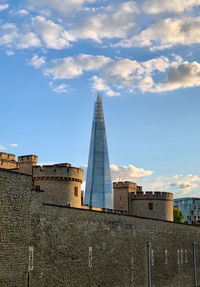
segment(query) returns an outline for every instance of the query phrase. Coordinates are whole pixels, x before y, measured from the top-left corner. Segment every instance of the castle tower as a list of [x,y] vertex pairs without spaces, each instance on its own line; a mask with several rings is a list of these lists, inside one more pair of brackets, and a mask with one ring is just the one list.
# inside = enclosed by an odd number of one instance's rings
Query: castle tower
[[141,187],[136,185],[136,183],[128,181],[123,181],[125,182],[115,182],[113,183],[114,197],[114,208],[115,210],[119,210],[126,211],[128,214],[130,207],[129,206],[130,198],[131,194],[136,194],[137,192],[137,191],[141,190]]
[[91,137],[89,156],[87,173],[86,184],[86,188],[84,202],[85,205],[94,206],[98,207],[105,208],[113,209],[113,193],[111,181],[110,170],[109,158],[107,144],[104,116],[102,100],[102,96],[98,95],[95,103]]
[[14,154],[10,154],[2,152],[0,152],[0,168],[9,169],[16,169],[18,167],[17,163],[15,159],[15,155]]
[[43,198],[45,203],[57,204],[65,206],[67,205],[72,207],[81,208],[81,186],[83,179],[83,170],[72,166],[68,163],[60,163],[60,164],[37,166],[33,166],[33,176],[34,186],[36,190],[40,190],[44,191]]
[[36,165],[38,160],[38,156],[34,155],[26,155],[24,156],[19,156],[18,159],[18,172],[27,174],[32,175],[32,170],[33,166],[35,166]]

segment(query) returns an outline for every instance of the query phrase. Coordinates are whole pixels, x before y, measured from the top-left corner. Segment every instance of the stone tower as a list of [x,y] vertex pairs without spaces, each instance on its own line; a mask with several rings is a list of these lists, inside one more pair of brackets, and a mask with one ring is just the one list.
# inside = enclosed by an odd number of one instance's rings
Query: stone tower
[[83,170],[72,166],[68,163],[60,163],[60,164],[37,166],[33,166],[33,176],[34,186],[36,190],[40,190],[44,191],[43,199],[45,203],[49,203],[63,205],[65,206],[68,205],[72,207],[81,208],[81,186],[83,178]]
[[113,209],[113,193],[110,172],[110,168],[108,151],[107,144],[104,116],[102,100],[102,96],[98,95],[95,103],[91,137],[89,156],[87,173],[86,184],[86,188],[84,201],[84,205],[95,206],[97,207]]

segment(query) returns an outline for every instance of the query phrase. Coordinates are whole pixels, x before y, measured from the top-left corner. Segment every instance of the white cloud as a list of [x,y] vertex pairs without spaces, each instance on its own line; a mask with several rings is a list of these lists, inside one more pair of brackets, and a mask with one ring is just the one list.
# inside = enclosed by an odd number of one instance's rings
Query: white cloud
[[67,93],[68,91],[67,87],[68,88],[66,84],[64,84],[56,85],[52,80],[49,84],[50,88],[55,92],[58,93]]
[[15,52],[11,50],[7,50],[6,53],[7,56],[11,56],[15,54]]
[[29,64],[36,68],[39,68],[45,64],[45,57],[39,57],[38,55],[34,55],[30,61],[29,60]]
[[163,56],[145,61],[143,62],[139,62],[135,60],[125,59],[119,59],[110,63],[109,66],[106,66],[101,73],[101,75],[106,83],[108,83],[119,89],[124,88],[128,88],[129,92],[133,92],[136,88],[143,92],[153,92],[157,91],[157,85],[154,81],[154,76],[161,73],[165,73],[170,67],[177,67],[182,60],[180,57],[173,55],[171,59]]
[[140,34],[136,35],[129,39],[123,40],[116,46],[128,47],[132,47],[136,46],[143,47],[145,46],[150,47],[151,50],[161,50],[170,48],[176,45],[183,45],[200,44],[200,17],[195,18],[187,17],[181,18],[168,18],[155,23],[151,25],[146,29],[141,32]]
[[[86,72],[94,72],[99,73],[91,78],[92,82],[91,86],[94,91],[103,91],[108,96],[119,96],[122,89],[127,89],[131,94],[137,89],[144,93],[149,92],[161,92],[176,89],[178,88],[191,87],[199,84],[199,64],[196,62],[192,63],[184,62],[180,56],[172,54],[170,58],[163,56],[147,60],[143,62],[139,62],[135,60],[127,59],[110,59],[112,58],[96,55],[81,54],[74,57],[69,57],[60,59],[56,59],[45,65],[43,71],[45,75],[50,76],[55,80],[58,79],[71,79],[79,76]],[[157,81],[156,80],[157,75],[162,75],[163,80]],[[33,58],[33,60],[38,60],[37,58]]]
[[22,16],[25,16],[29,14],[29,13],[26,9],[22,9],[18,11],[15,13]]
[[46,20],[46,18],[41,16],[38,16],[33,19],[32,23],[34,31],[39,35],[47,48],[54,49],[58,49],[56,50],[67,48],[70,46],[69,42],[74,40],[74,37],[61,26],[62,25],[57,24],[50,20]]
[[6,23],[1,26],[0,37],[0,45],[9,45],[15,43],[15,41],[19,38],[19,34],[18,29],[13,23]]
[[144,12],[151,14],[156,14],[168,12],[175,13],[180,13],[186,11],[184,10],[189,10],[194,7],[200,5],[200,0],[165,0],[161,2],[160,0],[145,0],[143,4],[143,8]]
[[0,11],[1,11],[5,10],[9,8],[9,4],[0,4]]
[[185,88],[189,87],[200,86],[200,63],[196,62],[194,62],[190,63],[186,61],[175,67],[171,67],[168,71],[165,81],[157,84],[155,88],[156,91],[160,92],[173,90],[181,88]]
[[14,143],[10,144],[8,144],[12,147],[18,147],[18,144]]
[[196,190],[200,188],[200,176],[198,175],[194,175],[190,174],[186,175],[179,174],[177,175],[165,176],[165,175],[154,177],[156,178],[148,178],[140,179],[136,182],[143,186],[143,190],[149,190],[166,191],[174,193],[174,197],[187,196],[193,196],[196,194]]
[[113,164],[109,167],[111,168],[111,172],[112,180],[115,181],[134,181],[139,178],[152,175],[153,173],[153,171],[149,170],[145,170],[142,168],[138,168],[131,164],[130,164],[127,166],[118,166]]
[[85,4],[95,2],[95,0],[28,0],[29,3],[34,7],[43,7],[46,9],[53,9],[61,13],[65,13],[64,14],[71,12],[73,10],[81,10],[84,5]]
[[93,90],[96,91],[105,92],[106,95],[111,97],[114,96],[118,96],[121,94],[117,92],[114,92],[106,83],[104,79],[103,81],[103,79],[96,76],[93,76],[92,79],[93,82],[92,85],[91,84]]
[[90,55],[82,54],[76,57],[68,57],[63,59],[59,59],[52,61],[50,67],[45,69],[45,74],[53,76],[54,79],[71,79],[78,76],[82,75],[84,71],[88,71],[97,70],[101,68],[109,62],[110,62],[110,58],[109,58],[102,56],[96,56]]
[[17,44],[17,48],[19,49],[36,48],[41,46],[41,43],[36,34],[32,32],[30,32],[21,36],[19,42]]
[[4,23],[6,24],[2,25],[0,32],[0,45],[4,45],[10,49],[10,48],[14,49],[13,48],[21,49],[34,48],[38,47],[41,45],[40,41],[35,33],[31,32],[23,34],[16,26],[15,24],[11,23]]
[[5,150],[6,150],[6,147],[0,144],[0,151]]
[[128,1],[117,5],[117,4],[110,6],[106,7],[103,12],[87,17],[75,26],[75,28],[72,28],[73,33],[75,33],[76,38],[91,39],[101,43],[101,39],[106,38],[110,39],[113,38],[126,38],[130,32],[132,32],[135,25],[133,18],[134,14],[138,13],[138,9],[134,1]]

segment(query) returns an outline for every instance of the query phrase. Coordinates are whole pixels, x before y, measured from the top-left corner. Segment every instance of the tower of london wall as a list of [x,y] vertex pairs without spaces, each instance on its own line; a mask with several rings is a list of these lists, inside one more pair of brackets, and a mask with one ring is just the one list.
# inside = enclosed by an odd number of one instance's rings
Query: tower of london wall
[[23,286],[42,287],[89,287],[101,286],[110,287],[142,287],[147,286],[148,278],[148,249],[150,253],[150,262],[151,282],[153,287],[189,287],[194,286],[194,245],[196,253],[196,268],[197,282],[200,283],[200,259],[199,255],[200,249],[200,231],[199,227],[146,218],[72,208],[51,203],[42,203],[43,192],[33,189],[32,177],[2,169],[0,169],[0,244],[1,251],[0,256],[0,287],[19,287]]

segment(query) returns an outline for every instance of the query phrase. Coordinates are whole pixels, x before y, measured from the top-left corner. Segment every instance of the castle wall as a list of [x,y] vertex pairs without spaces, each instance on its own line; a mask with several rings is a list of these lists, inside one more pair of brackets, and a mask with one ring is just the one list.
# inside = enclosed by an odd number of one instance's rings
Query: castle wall
[[[75,287],[79,286],[88,287],[102,286],[109,287],[133,287],[131,286],[142,287],[147,286],[148,279],[147,246],[147,242],[151,242],[151,277],[152,286],[157,287],[189,287],[193,286],[193,241],[197,242],[196,251],[198,255],[200,251],[200,245],[199,241],[200,229],[197,227],[156,220],[98,212],[55,206],[44,204],[44,217],[42,221],[45,230],[43,247],[38,243],[37,248],[39,253],[43,252],[44,256],[42,266],[44,286]],[[197,272],[198,282],[200,282],[200,258],[197,254]],[[34,280],[34,275],[31,284],[36,287]]]
[[16,173],[6,170],[0,169],[0,287],[19,287],[26,286],[27,280],[28,259],[29,253],[29,235],[30,231],[29,218],[29,212],[31,196],[32,182],[32,177],[25,175]]
[[[147,266],[147,242],[151,242],[151,281],[153,287],[190,287],[194,285],[193,276],[193,242],[196,242],[197,266],[197,279],[200,283],[200,231],[199,227],[151,219],[106,213],[94,211],[63,207],[51,204],[42,204],[41,200],[42,192],[32,191],[32,177],[0,169],[0,282],[0,287],[19,287],[23,286],[40,287],[94,287],[98,286],[113,287],[142,287],[147,286],[148,277]],[[28,272],[30,260],[29,247],[34,248],[32,265],[33,269]]]

